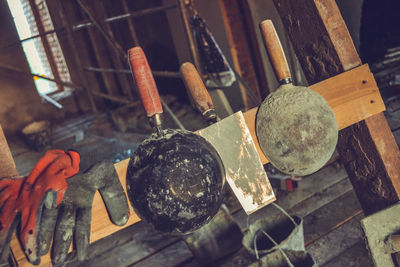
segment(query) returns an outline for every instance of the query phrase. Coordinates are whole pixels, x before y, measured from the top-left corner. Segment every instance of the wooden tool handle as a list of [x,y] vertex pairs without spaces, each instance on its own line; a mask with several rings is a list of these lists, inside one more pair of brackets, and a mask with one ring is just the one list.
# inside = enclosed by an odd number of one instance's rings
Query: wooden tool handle
[[260,23],[260,28],[264,43],[265,47],[267,50],[271,63],[279,82],[287,80],[291,80],[291,76],[290,71],[283,49],[280,41],[274,26],[271,20],[265,20]]
[[157,114],[163,113],[161,101],[156,84],[146,57],[141,47],[137,46],[132,48],[128,50],[128,55],[132,73],[138,89],[141,100],[148,117],[152,117]]
[[185,85],[189,92],[189,94],[193,100],[196,108],[203,114],[207,111],[214,108],[213,102],[202,80],[195,67],[192,63],[187,62],[182,64],[180,68],[181,75]]

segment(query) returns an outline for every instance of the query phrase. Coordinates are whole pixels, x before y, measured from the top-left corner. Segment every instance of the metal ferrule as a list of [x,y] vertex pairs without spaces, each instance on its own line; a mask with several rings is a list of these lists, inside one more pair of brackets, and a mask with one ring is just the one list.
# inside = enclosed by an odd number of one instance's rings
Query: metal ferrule
[[158,113],[150,117],[149,118],[149,122],[151,126],[151,127],[155,129],[157,134],[160,135],[162,135],[162,114]]
[[290,77],[286,78],[285,78],[279,81],[279,85],[283,85],[293,83],[293,79]]
[[217,114],[216,113],[215,109],[211,109],[204,111],[202,115],[204,119],[205,120],[206,120],[209,125],[210,125],[214,123],[215,123],[220,120]]

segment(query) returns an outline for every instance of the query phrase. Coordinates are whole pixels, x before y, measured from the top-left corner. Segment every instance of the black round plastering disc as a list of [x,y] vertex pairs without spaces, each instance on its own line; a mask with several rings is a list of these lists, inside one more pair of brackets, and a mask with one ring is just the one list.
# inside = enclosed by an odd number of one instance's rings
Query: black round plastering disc
[[154,225],[157,230],[165,232],[172,232],[187,233],[195,230],[211,220],[218,210],[222,202],[225,182],[225,173],[221,158],[212,145],[203,138],[188,131],[174,130],[164,130],[162,138],[155,135],[143,142],[131,157],[127,172],[127,192],[132,205],[140,217]]

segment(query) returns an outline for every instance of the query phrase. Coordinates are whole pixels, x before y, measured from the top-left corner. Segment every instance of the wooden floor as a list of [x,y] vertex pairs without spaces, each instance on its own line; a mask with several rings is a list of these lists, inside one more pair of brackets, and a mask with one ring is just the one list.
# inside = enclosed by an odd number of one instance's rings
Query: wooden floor
[[[346,173],[338,160],[312,175],[305,177],[298,183],[298,187],[291,193],[278,192],[276,203],[291,213],[304,218],[304,236],[307,250],[319,266],[371,266],[371,262],[364,244],[363,237],[359,222],[364,216]],[[181,238],[167,235],[154,231],[147,223],[140,222],[90,245],[89,258],[86,262],[77,262],[75,252],[69,255],[67,266],[166,266],[200,266],[187,246]],[[58,138],[58,142],[52,146],[63,149],[72,147],[78,149],[84,158],[82,170],[97,161],[106,158],[110,160],[117,161],[128,157],[146,135],[139,134],[123,134],[105,130],[104,124],[90,116],[76,119],[68,124],[69,135],[63,139],[62,134]],[[20,175],[26,175],[43,153],[29,150],[19,138],[9,138],[10,146]],[[241,208],[233,213],[233,217],[244,233],[255,220],[269,216],[273,216],[279,212],[276,208],[270,205],[247,217]],[[243,266],[247,264],[249,257],[243,247],[237,252],[218,261],[215,266]],[[76,142],[74,131],[79,136],[81,130],[84,130],[84,139]],[[232,211],[237,209],[237,203],[229,202]],[[63,133],[63,125],[59,127]],[[91,129],[97,128],[97,132]]]

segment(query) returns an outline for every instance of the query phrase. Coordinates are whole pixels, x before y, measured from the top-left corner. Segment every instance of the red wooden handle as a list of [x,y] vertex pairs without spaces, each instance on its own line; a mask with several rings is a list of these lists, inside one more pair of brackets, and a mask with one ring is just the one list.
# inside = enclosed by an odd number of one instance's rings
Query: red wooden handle
[[265,47],[267,50],[272,66],[279,81],[281,81],[291,77],[289,68],[281,43],[277,34],[274,26],[271,20],[265,20],[260,23],[260,28],[264,43]]
[[160,98],[156,84],[146,57],[141,47],[137,46],[132,48],[128,50],[128,55],[132,73],[138,89],[141,100],[148,117],[152,117],[156,114],[160,114],[163,112]]
[[214,108],[212,100],[204,84],[195,67],[192,63],[187,62],[181,65],[180,70],[185,85],[189,92],[189,94],[192,98],[194,102],[195,106],[202,114],[207,111]]

